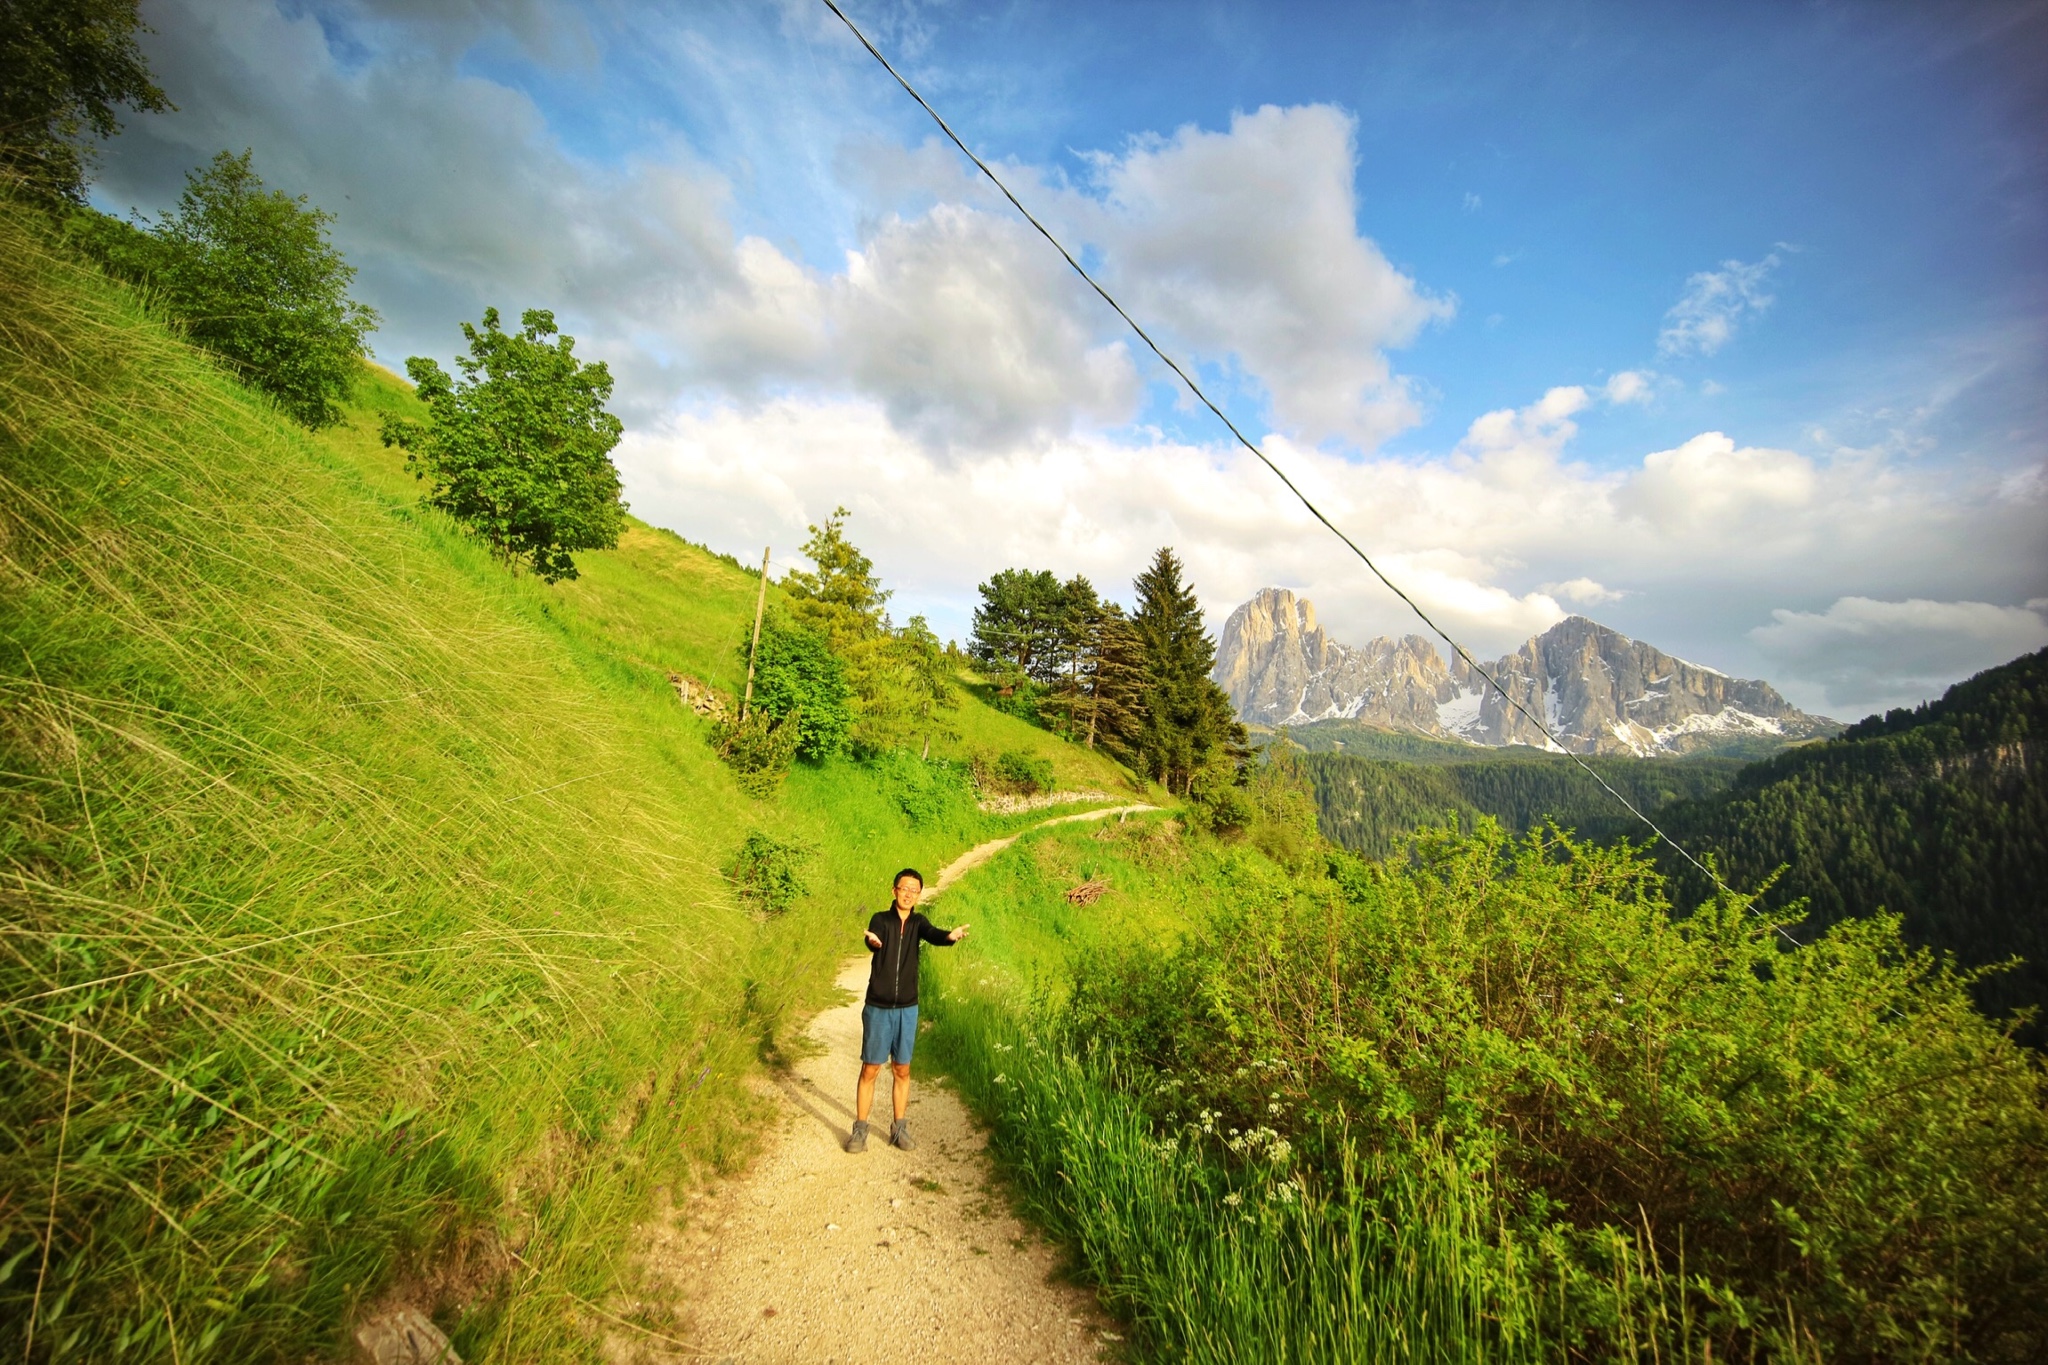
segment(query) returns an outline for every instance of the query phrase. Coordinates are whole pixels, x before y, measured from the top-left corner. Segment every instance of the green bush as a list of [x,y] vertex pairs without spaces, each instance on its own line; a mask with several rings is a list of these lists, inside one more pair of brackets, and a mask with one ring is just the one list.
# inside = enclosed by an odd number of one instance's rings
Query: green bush
[[758,799],[767,799],[780,788],[796,750],[800,733],[801,711],[795,711],[778,722],[764,710],[754,709],[744,722],[727,719],[716,723],[710,738],[720,757],[732,768],[741,790]]
[[[1243,848],[1219,850],[1206,901],[1226,907],[1167,952],[1138,941],[1082,956],[1058,1030],[1070,1047],[1097,1040],[1161,1138],[1198,1129],[1222,1137],[1226,1171],[1281,1142],[1316,1200],[1342,1205],[1356,1152],[1411,1180],[1450,1152],[1492,1188],[1491,1243],[1538,1257],[1543,1338],[1558,1348],[1615,1356],[1630,1340],[1676,1351],[1685,1332],[1724,1359],[1772,1347],[1771,1332],[1810,1338],[1828,1358],[1872,1360],[2031,1359],[2048,1337],[2048,1126],[2042,1065],[1971,1008],[1968,975],[1902,945],[1894,917],[1841,923],[1809,946],[1793,948],[1743,903],[1724,899],[1673,922],[1661,879],[1642,855],[1542,836],[1510,842],[1489,821],[1474,835],[1421,834],[1402,858],[1375,865],[1332,854],[1332,876],[1293,877]],[[1641,1285],[1618,1297],[1616,1275],[1633,1259]]]
[[[786,721],[796,728],[794,752],[809,761],[820,761],[844,750],[853,723],[852,696],[843,661],[833,652],[824,637],[772,611],[763,621],[758,650],[754,657],[753,708],[777,721]],[[745,667],[750,647],[751,633],[738,644],[739,663]]]
[[958,765],[942,760],[926,760],[901,750],[895,750],[877,759],[875,764],[895,802],[914,827],[925,828],[942,825],[973,810],[973,795],[965,775]]
[[784,912],[809,890],[803,878],[804,867],[816,856],[817,848],[805,842],[780,840],[756,830],[750,832],[723,871],[742,904],[759,915],[772,916]]
[[1057,783],[1052,761],[1023,750],[1010,750],[1002,753],[991,764],[987,764],[981,778],[983,788],[995,793],[1027,796],[1052,791]]
[[1259,812],[1251,794],[1243,784],[1236,766],[1220,756],[1195,772],[1188,781],[1185,794],[1189,820],[1196,827],[1210,833],[1227,833],[1241,831],[1255,822]]

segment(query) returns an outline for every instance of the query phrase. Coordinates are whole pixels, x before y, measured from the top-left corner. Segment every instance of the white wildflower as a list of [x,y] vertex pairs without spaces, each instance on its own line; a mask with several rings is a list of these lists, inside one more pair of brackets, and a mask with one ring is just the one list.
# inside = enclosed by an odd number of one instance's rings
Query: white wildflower
[[1232,1207],[1236,1207],[1240,1205],[1242,1201],[1242,1197],[1240,1193],[1233,1191],[1224,1196],[1223,1202],[1228,1206]]

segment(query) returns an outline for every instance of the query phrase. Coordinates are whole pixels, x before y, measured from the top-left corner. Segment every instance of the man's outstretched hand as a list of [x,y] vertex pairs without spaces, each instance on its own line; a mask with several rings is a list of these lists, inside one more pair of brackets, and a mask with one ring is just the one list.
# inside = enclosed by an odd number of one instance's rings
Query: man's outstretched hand
[[949,942],[957,944],[967,936],[969,931],[969,926],[961,925],[948,933]]
[[867,931],[864,936],[866,941],[872,949],[879,950],[884,946],[879,937],[871,931]]

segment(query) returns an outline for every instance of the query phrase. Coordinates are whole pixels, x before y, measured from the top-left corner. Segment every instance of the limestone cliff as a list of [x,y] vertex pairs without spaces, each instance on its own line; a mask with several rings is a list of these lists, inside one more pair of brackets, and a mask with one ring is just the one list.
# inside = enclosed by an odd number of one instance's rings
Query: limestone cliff
[[[1234,610],[1223,628],[1214,676],[1244,721],[1269,725],[1297,725],[1339,718],[1489,746],[1547,743],[1537,725],[1505,701],[1460,660],[1450,665],[1425,637],[1378,638],[1356,647],[1332,641],[1316,621],[1313,604],[1282,588],[1267,588]],[[1561,746],[1577,752],[1653,755],[1685,752],[1741,735],[1792,740],[1833,732],[1836,724],[1791,707],[1767,682],[1740,679],[1682,660],[1576,615],[1560,622],[1505,658],[1483,665],[1522,706],[1545,722]]]

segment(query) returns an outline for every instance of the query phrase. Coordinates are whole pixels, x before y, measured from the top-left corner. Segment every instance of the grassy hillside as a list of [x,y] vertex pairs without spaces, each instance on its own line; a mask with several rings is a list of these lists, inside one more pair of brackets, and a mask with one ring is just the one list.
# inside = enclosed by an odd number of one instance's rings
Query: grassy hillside
[[[1804,900],[1812,928],[1887,909],[1902,916],[1909,940],[1955,953],[1966,966],[1987,966],[2019,957],[2022,963],[1979,984],[1979,996],[1995,1014],[2026,1007],[2048,1014],[2048,766],[2042,740],[2048,733],[2048,650],[1987,671],[1952,688],[1939,701],[1863,721],[1835,739],[1744,768],[1728,791],[1672,810],[1672,833],[1697,851],[1712,851],[1731,880],[1753,886],[1784,866],[1766,901],[1779,906]],[[1668,859],[1683,901],[1698,900],[1709,890],[1698,875]],[[2038,1045],[2048,1042],[2048,1030],[2038,1018],[2026,1035]]]
[[[753,584],[728,562],[643,525],[558,588],[514,578],[435,513],[373,436],[375,413],[413,401],[389,376],[368,375],[347,428],[310,437],[158,324],[134,294],[53,250],[32,217],[0,207],[0,836],[0,1051],[0,1348],[47,1358],[237,1361],[318,1354],[365,1308],[399,1296],[437,1312],[467,1360],[592,1359],[631,1226],[659,1185],[742,1160],[750,1146],[747,1075],[829,983],[832,964],[858,942],[855,915],[902,862],[932,863],[1003,824],[965,809],[913,828],[881,767],[800,765],[772,803],[742,796],[665,680],[672,669],[731,688]],[[810,896],[770,922],[739,911],[719,868],[753,828],[814,843]],[[980,743],[1047,752],[1074,786],[1122,782],[1111,766],[1006,717],[981,711],[960,726]]]

